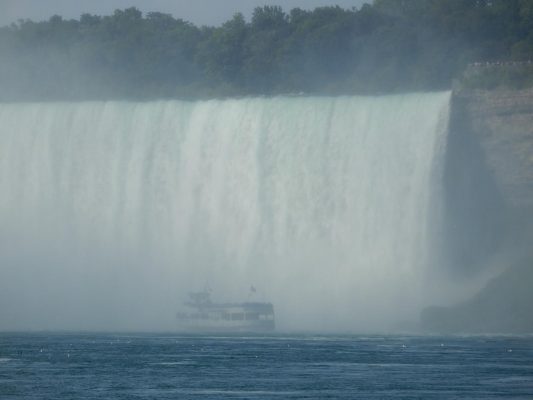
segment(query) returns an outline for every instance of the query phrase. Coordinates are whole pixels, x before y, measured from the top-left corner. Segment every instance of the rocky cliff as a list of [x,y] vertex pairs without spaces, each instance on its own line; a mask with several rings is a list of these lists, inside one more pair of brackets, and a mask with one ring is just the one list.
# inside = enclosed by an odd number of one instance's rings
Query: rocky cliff
[[[533,89],[484,91],[474,90],[456,90],[453,96],[444,179],[445,187],[446,232],[444,241],[448,268],[463,279],[475,278],[487,266],[502,271],[500,276],[488,283],[486,287],[469,301],[447,307],[430,308],[422,314],[423,327],[432,331],[461,332],[516,332],[533,331],[533,314],[529,311],[533,303],[533,290],[526,290],[533,285]],[[513,291],[516,282],[520,282],[520,288]]]
[[432,332],[447,333],[533,333],[533,319],[531,308],[533,298],[531,288],[533,281],[533,264],[527,258],[514,264],[499,276],[490,280],[484,289],[465,302],[446,307],[429,307],[422,314],[422,320],[424,324],[424,328]]
[[479,143],[489,169],[507,206],[514,208],[533,208],[533,89],[518,91],[471,91],[459,92],[455,94],[453,104],[464,108],[463,113],[468,119],[470,126],[470,132]]

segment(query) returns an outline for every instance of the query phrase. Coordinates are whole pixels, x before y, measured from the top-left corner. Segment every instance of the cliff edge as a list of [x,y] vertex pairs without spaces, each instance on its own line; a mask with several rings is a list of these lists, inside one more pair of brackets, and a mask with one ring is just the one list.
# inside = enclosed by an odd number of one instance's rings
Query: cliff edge
[[422,313],[422,328],[434,332],[457,332],[516,333],[533,332],[533,314],[529,311],[533,303],[533,291],[528,289],[533,286],[533,256],[531,252],[533,241],[533,89],[520,90],[456,90],[453,94],[444,173],[445,199],[445,214],[444,257],[450,272],[462,279],[474,279],[489,266],[503,272],[468,301],[443,307],[430,307]]
[[479,143],[489,169],[507,206],[513,208],[526,208],[533,209],[533,89],[526,90],[462,91],[454,94],[453,104],[464,108],[463,115],[469,119],[470,132]]

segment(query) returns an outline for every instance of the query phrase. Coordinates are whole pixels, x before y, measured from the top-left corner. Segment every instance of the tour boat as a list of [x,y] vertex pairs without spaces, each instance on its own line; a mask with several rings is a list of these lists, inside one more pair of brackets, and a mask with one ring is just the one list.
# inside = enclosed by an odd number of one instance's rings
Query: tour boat
[[185,303],[187,311],[177,313],[178,326],[180,330],[195,332],[266,332],[273,331],[275,327],[275,320],[274,309],[272,303],[266,302],[219,303],[211,302],[210,292],[206,290],[201,292],[189,293],[190,300]]

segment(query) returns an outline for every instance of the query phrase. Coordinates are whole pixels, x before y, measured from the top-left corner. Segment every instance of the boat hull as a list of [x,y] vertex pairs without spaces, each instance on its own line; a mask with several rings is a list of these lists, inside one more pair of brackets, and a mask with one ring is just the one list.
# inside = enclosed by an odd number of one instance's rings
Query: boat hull
[[195,311],[188,312],[177,313],[178,329],[185,331],[192,332],[269,332],[275,330],[275,322],[273,306],[271,303],[228,303],[224,304],[210,303],[197,304],[193,303],[187,305]]

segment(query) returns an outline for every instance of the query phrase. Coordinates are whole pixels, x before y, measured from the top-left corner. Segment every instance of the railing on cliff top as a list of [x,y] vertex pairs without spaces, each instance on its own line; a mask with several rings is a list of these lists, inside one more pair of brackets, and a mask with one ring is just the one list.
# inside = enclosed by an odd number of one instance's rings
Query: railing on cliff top
[[497,61],[475,62],[468,64],[461,77],[453,82],[454,91],[465,89],[484,89],[507,88],[515,89],[524,88],[528,88],[533,86],[533,60],[524,60],[522,61]]

